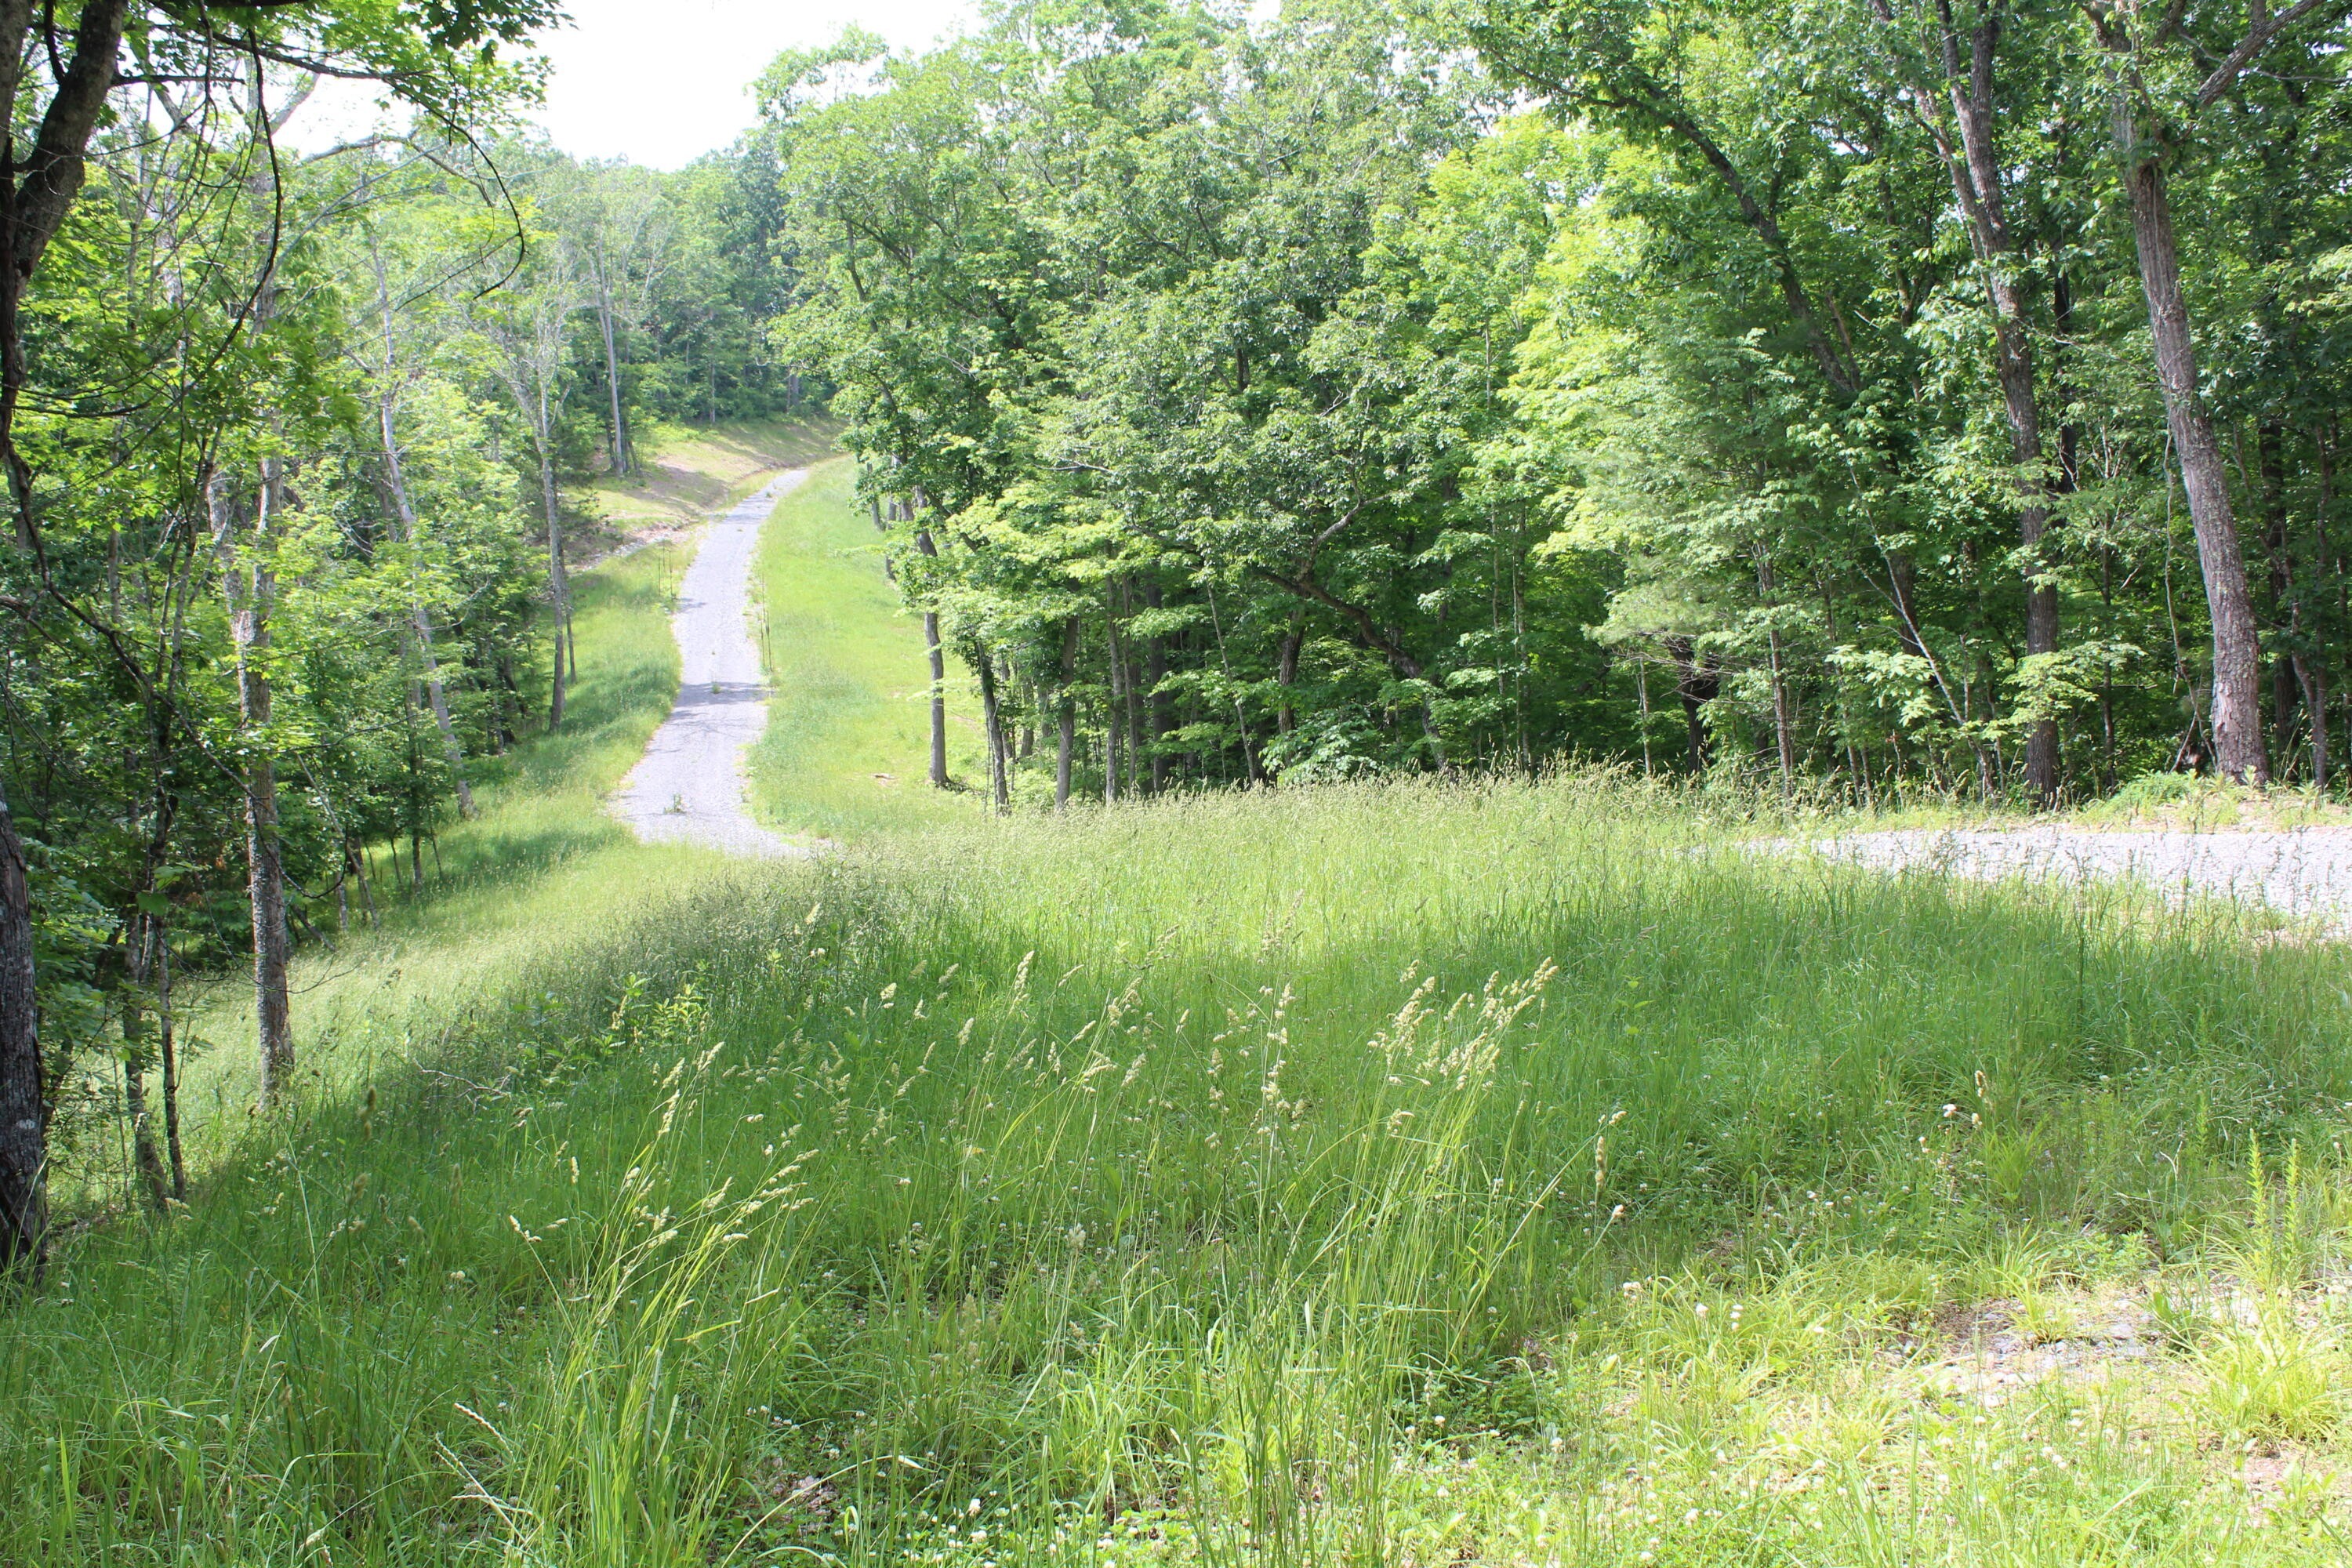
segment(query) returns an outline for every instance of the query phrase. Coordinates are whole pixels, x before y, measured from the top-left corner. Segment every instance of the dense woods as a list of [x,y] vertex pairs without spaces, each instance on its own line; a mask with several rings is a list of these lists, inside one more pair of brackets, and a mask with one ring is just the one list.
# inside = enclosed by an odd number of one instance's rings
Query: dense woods
[[1018,8],[973,40],[917,58],[883,57],[867,40],[777,64],[763,100],[803,274],[780,339],[827,369],[873,492],[904,537],[908,583],[989,704],[1004,792],[1143,794],[1180,782],[1322,779],[1383,768],[1529,768],[1567,753],[1865,797],[1909,784],[2033,802],[2087,795],[2165,768],[2324,784],[2346,709],[2346,583],[2336,476],[2344,332],[2346,111],[2336,11],[1853,2],[1810,6],[1609,4],[1293,7],[1267,26],[1162,7]]

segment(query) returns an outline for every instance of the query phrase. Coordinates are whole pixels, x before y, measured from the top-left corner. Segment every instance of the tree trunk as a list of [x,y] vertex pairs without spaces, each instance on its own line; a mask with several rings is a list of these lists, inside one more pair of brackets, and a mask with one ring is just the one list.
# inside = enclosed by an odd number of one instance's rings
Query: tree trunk
[[[929,727],[929,783],[935,787],[945,788],[949,782],[947,757],[944,657],[940,634],[939,617],[935,609],[927,607],[921,616],[930,675]],[[916,541],[919,552],[926,557],[936,558],[938,552],[929,530],[918,531]]]
[[[1159,748],[1173,726],[1171,700],[1160,689],[1168,674],[1167,644],[1165,637],[1155,635],[1146,641],[1146,661],[1147,695],[1151,746],[1150,756],[1151,788],[1155,794],[1164,793],[1168,784],[1169,760]],[[1162,608],[1161,594],[1156,583],[1146,582],[1143,591],[1147,606],[1154,611]]]
[[[1768,618],[1767,626],[1769,672],[1781,791],[1785,798],[1791,793],[1796,764],[1789,697],[1780,638],[1776,626]],[[1769,618],[1776,604],[1776,584],[1767,552],[1759,544],[1755,556],[1759,593]]]
[[[2000,29],[1998,16],[1980,7],[1965,63],[1948,8],[1941,11],[1940,40],[1946,90],[1958,131],[1959,147],[1952,148],[1940,127],[1935,128],[1991,306],[1996,366],[2010,434],[2026,595],[2026,650],[2029,658],[2056,654],[2060,631],[2057,595],[2042,552],[2050,515],[2032,340],[2019,277],[2020,249],[2007,223],[2005,195],[1994,131],[1996,108],[1993,68]],[[2025,770],[2029,791],[2036,805],[2050,805],[2058,790],[2059,733],[2054,717],[2039,721],[2027,731]]]
[[[461,814],[469,818],[476,815],[476,805],[466,775],[464,751],[452,721],[434,647],[434,632],[429,612],[422,598],[411,595],[410,620],[415,633],[429,703],[444,746]],[[415,547],[416,526],[395,441],[393,401],[388,393],[380,399],[380,429],[387,485],[404,543]],[[387,316],[387,350],[390,353],[390,337]]]
[[1076,738],[1076,706],[1071,689],[1075,682],[1079,648],[1080,626],[1076,616],[1066,621],[1061,668],[1062,679],[1057,706],[1058,731],[1055,772],[1055,810],[1066,810],[1071,791]]
[[561,727],[565,705],[567,677],[566,658],[570,643],[570,605],[559,497],[553,465],[554,455],[544,387],[538,399],[536,437],[543,512],[547,530],[550,591],[553,622],[553,663],[548,726],[551,731]]
[[179,1076],[172,994],[172,976],[168,929],[159,924],[155,965],[161,1087],[171,1194],[175,1200],[185,1202],[188,1187],[179,1115]]
[[615,337],[604,254],[600,241],[597,251],[598,314],[606,364],[612,426],[612,468],[615,476],[626,476],[632,469],[618,371]]
[[1687,734],[1687,763],[1692,773],[1704,773],[1710,760],[1709,744],[1703,716],[1704,705],[1720,694],[1720,674],[1713,655],[1699,656],[1690,637],[1669,636],[1662,640],[1677,671],[1676,693],[1685,713]]
[[1107,804],[1115,803],[1120,796],[1120,762],[1124,697],[1123,663],[1117,626],[1117,610],[1107,582],[1106,586],[1106,657],[1108,692],[1105,711],[1105,758],[1104,797]]
[[[1135,652],[1131,637],[1120,645],[1121,671],[1128,736],[1129,787],[1130,795],[1141,795],[1149,786],[1146,771],[1147,743],[1144,708],[1135,660]],[[1118,594],[1130,616],[1134,604],[1131,585],[1122,578]]]
[[134,1172],[139,1186],[152,1211],[164,1213],[173,1194],[146,1102],[145,1078],[151,1054],[142,994],[153,981],[153,952],[165,938],[160,921],[143,913],[132,921],[128,947],[130,988],[123,1000],[121,1018],[123,1054],[125,1110],[132,1136]]
[[1009,781],[1007,776],[1004,741],[997,694],[997,685],[992,658],[985,647],[975,639],[969,646],[968,658],[981,684],[992,803],[1000,815],[1009,810]]
[[1277,710],[1277,730],[1286,736],[1295,731],[1296,721],[1292,694],[1296,682],[1297,663],[1302,643],[1305,611],[1301,606],[1294,610],[1289,628],[1280,642],[1278,651],[1277,681],[1281,690],[1280,705]]
[[275,582],[265,555],[282,500],[278,458],[263,458],[255,531],[256,554],[249,565],[238,560],[236,549],[236,494],[226,476],[215,473],[207,487],[216,548],[220,551],[234,647],[244,749],[244,776],[260,1104],[278,1105],[290,1088],[294,1064],[287,981],[289,960],[274,763],[268,731],[272,714],[269,617]]
[[2211,624],[2213,658],[2210,714],[2217,773],[2235,782],[2266,784],[2270,779],[2260,715],[2260,644],[2221,451],[2199,389],[2195,348],[2180,280],[2179,250],[2161,152],[2145,137],[2129,97],[2118,91],[2112,110],[2113,136],[2123,171],[2166,416],[2191,516]]
[[22,846],[4,798],[0,798],[0,1279],[38,1278],[46,1258],[47,1227],[46,1177],[47,1094],[39,1043],[28,877]]

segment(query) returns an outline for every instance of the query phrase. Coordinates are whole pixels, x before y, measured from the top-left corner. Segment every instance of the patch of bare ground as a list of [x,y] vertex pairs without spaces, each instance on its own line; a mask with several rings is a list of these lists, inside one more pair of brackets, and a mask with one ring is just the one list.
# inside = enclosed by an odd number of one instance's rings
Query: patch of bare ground
[[2231,1430],[2218,1421],[2231,1391],[2216,1385],[2242,1373],[2210,1352],[2230,1335],[2244,1339],[2264,1323],[2288,1350],[2326,1363],[2336,1385],[2347,1283],[2284,1297],[2220,1281],[2187,1292],[2173,1288],[2166,1312],[2155,1310],[2156,1285],[2042,1294],[2030,1302],[2003,1299],[1948,1304],[1880,1354],[1882,1388],[1979,1421],[2009,1405],[2031,1412],[2037,1398],[2060,1400],[2060,1408],[2101,1407],[2131,1442],[2184,1446],[2199,1457],[2209,1486],[2238,1498],[2258,1524],[2268,1514],[2305,1519],[2352,1500],[2352,1463],[2328,1434],[2295,1433],[2273,1427]]
[[741,500],[774,472],[815,461],[833,452],[837,425],[829,421],[773,421],[668,430],[640,459],[642,471],[631,476],[602,476],[565,494],[575,561],[584,566],[657,544],[683,541],[695,526]]

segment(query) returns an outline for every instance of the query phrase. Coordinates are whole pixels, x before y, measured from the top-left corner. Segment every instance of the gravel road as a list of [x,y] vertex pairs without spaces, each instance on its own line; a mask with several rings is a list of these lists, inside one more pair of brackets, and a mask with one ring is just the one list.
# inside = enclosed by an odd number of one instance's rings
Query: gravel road
[[2352,935],[2352,827],[2204,831],[2101,831],[2047,825],[2016,829],[1897,830],[1811,841],[1774,840],[1777,849],[1809,848],[1830,860],[1885,869],[1920,868],[1990,881],[2015,877],[2035,881],[2131,879],[2181,899],[2203,895],[2262,905],[2284,914],[2321,918],[2337,935]]
[[672,626],[682,657],[681,689],[675,704],[612,804],[644,841],[698,843],[742,856],[796,857],[811,853],[754,823],[746,808],[744,753],[765,729],[766,707],[761,655],[747,624],[750,580],[761,529],[777,500],[801,482],[806,470],[786,471],[709,525],[698,554],[683,577]]

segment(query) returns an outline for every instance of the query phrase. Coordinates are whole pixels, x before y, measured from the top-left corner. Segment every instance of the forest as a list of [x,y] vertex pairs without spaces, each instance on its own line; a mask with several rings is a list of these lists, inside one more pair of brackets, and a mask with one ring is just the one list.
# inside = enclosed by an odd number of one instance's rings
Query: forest
[[[1809,834],[1955,822],[2102,826],[2172,800],[2333,832],[2352,707],[2352,523],[2336,474],[2352,361],[2352,0],[1009,0],[925,49],[856,27],[759,70],[732,143],[672,171],[568,153],[538,124],[558,0],[0,0],[0,1563],[2331,1563],[2351,1521],[2337,1441],[2352,1414],[2352,1017],[2337,923],[2152,888],[1974,887],[1790,856]],[[615,803],[681,686],[683,576],[706,521],[762,506],[750,612],[770,716],[740,784],[775,859],[639,842]],[[390,116],[341,137],[315,128],[354,92]]]
[[777,331],[787,353],[823,366],[872,489],[907,520],[909,588],[993,703],[999,798],[1033,770],[1066,797],[1075,768],[1108,798],[1189,783],[1322,780],[1396,768],[1537,768],[1562,755],[1638,760],[1645,772],[1723,773],[1860,799],[1916,784],[2032,803],[2094,796],[2156,770],[2326,785],[2346,627],[2334,422],[2346,320],[2340,39],[2313,11],[1857,4],[1843,5],[1596,5],[1295,11],[1263,29],[1193,14],[1017,12],[965,45],[907,61],[860,44],[779,63],[762,87],[801,277]]

